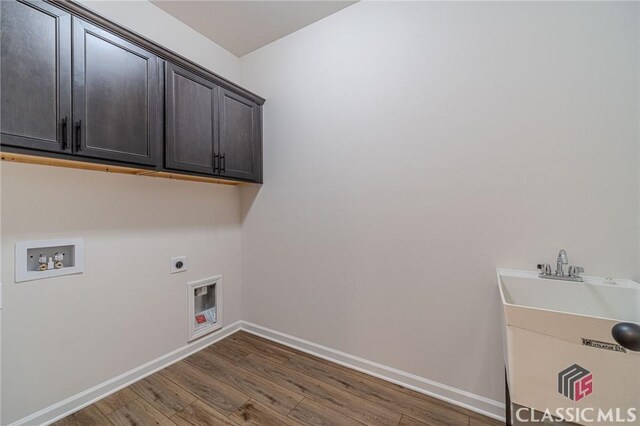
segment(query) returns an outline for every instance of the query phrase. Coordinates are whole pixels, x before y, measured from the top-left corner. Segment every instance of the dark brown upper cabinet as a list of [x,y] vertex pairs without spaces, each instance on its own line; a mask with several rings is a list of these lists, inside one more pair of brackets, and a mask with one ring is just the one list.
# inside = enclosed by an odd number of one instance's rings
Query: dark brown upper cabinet
[[158,158],[161,151],[161,132],[159,128],[159,95],[158,60],[156,56],[119,37],[77,18],[73,18],[73,101],[74,151],[77,155],[110,160],[149,165],[159,164]]
[[1,88],[0,93],[0,136],[2,145],[52,152],[71,152],[71,15],[44,2],[0,1],[1,28],[0,45],[1,56],[0,61]]
[[261,121],[261,109],[257,104],[231,91],[219,88],[219,128],[218,153],[220,157],[219,174],[222,176],[258,182],[262,181],[261,165],[262,160]]
[[211,174],[218,176],[256,182],[261,182],[261,121],[260,106],[254,102],[229,90],[220,87],[214,82],[173,64],[167,62],[165,75],[166,125],[165,165],[168,169]]
[[180,67],[170,63],[166,63],[165,78],[165,124],[166,128],[165,165],[169,169],[210,174],[217,173],[220,159],[216,150],[218,133],[218,123],[217,94],[220,89],[214,83]]
[[61,164],[69,164],[68,160],[106,167],[116,165],[127,169],[140,169],[144,175],[148,171],[167,172],[171,175],[207,177],[211,180],[262,182],[262,98],[133,32],[127,30],[74,2],[66,0],[0,0],[0,145],[3,151],[21,157],[21,161],[41,161],[36,157],[46,157]]

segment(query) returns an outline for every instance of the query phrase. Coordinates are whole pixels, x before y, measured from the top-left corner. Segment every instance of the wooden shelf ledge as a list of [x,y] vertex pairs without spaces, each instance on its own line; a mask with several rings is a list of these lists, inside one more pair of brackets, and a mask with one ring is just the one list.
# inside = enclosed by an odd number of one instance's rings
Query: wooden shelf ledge
[[70,160],[11,153],[1,152],[1,160],[4,161],[31,164],[87,170],[143,176],[164,178],[209,183],[228,185],[238,185],[242,183],[218,178],[191,175],[162,171],[158,171],[128,167],[101,164]]

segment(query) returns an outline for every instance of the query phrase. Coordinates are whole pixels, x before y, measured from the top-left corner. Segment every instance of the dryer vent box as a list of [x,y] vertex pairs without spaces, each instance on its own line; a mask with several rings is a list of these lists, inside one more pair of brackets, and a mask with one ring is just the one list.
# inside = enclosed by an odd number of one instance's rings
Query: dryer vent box
[[222,327],[221,290],[222,280],[222,276],[217,276],[193,282],[187,284],[188,313],[189,333],[189,341],[196,339],[204,335],[219,329]]

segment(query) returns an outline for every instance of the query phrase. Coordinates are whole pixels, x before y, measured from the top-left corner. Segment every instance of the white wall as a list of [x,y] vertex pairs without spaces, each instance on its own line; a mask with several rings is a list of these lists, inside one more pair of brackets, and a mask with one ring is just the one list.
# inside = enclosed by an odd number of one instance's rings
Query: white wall
[[[241,319],[241,222],[239,189],[235,187],[19,164],[3,164],[0,171],[1,184],[3,317],[2,322],[2,424],[8,424],[185,345],[187,341],[186,282],[222,273],[224,277],[224,319],[226,325]],[[169,47],[231,80],[238,80],[239,60],[148,2],[111,3],[87,3],[106,16]],[[86,270],[84,274],[16,284],[14,280],[14,245],[15,241],[59,237],[85,237]],[[189,271],[174,275],[169,275],[169,258],[178,255],[189,256]]]
[[584,266],[588,274],[639,278],[639,44],[638,3],[507,3],[361,2],[240,59],[243,85],[267,98],[264,110],[264,184],[260,191],[243,188],[243,311],[246,320],[496,400],[503,400],[503,369],[500,333],[500,312],[495,275],[495,267],[533,269],[538,262],[554,263],[558,249],[567,248],[570,262]]

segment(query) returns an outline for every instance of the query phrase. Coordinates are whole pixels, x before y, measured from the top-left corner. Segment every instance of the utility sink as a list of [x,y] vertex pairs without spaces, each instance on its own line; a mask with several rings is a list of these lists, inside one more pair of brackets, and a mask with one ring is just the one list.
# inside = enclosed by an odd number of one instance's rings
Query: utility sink
[[627,279],[604,279],[596,277],[584,277],[584,282],[576,282],[555,280],[539,278],[536,272],[498,270],[498,279],[502,300],[504,306],[536,309],[628,322],[640,322],[640,285]]
[[[537,272],[498,269],[497,273],[498,285],[502,301],[505,339],[505,361],[511,401],[517,408],[526,407],[540,413],[551,412],[556,418],[570,410],[583,410],[596,416],[602,410],[604,417],[594,422],[598,424],[620,424],[622,419],[629,424],[640,425],[640,351],[627,341],[619,341],[616,330],[636,330],[640,323],[640,284],[627,279],[608,279],[596,277],[584,277],[584,282],[576,282],[539,278]],[[570,422],[580,424],[592,424],[588,418],[570,418]],[[512,416],[513,424],[519,424],[516,409]],[[636,416],[632,419],[626,415],[632,409]],[[619,417],[608,417],[609,409]]]

